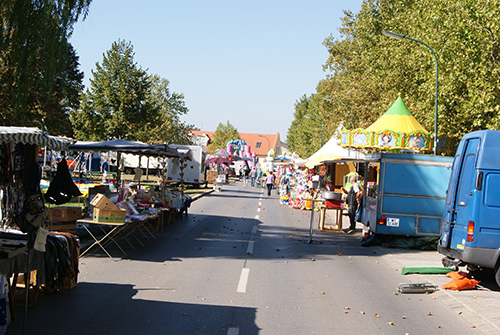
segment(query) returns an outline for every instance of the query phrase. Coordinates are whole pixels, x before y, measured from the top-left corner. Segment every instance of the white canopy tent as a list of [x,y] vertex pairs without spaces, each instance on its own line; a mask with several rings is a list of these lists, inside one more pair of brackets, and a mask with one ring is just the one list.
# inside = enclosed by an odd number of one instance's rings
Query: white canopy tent
[[307,159],[305,165],[309,168],[319,165],[323,163],[336,161],[341,160],[359,160],[364,159],[364,154],[358,151],[351,149],[343,148],[339,145],[340,141],[334,134],[327,143],[315,153]]

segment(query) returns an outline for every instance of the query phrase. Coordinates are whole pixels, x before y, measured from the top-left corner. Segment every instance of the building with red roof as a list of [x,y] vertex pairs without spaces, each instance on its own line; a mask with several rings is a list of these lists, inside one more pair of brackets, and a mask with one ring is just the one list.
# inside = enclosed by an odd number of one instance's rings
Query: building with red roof
[[[240,138],[246,142],[246,144],[250,146],[250,151],[255,153],[257,157],[261,160],[267,157],[269,151],[273,148],[276,157],[282,154],[281,140],[280,139],[279,133],[273,134],[265,134],[243,133],[239,133]],[[191,134],[198,138],[208,137],[209,141],[212,140],[215,133],[215,131],[190,131]]]

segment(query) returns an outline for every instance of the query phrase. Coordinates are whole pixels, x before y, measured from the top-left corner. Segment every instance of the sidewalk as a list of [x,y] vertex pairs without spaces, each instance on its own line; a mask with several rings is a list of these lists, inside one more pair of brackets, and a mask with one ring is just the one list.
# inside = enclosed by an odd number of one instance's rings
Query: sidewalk
[[[438,274],[432,275],[412,274],[410,275],[401,275],[401,283],[407,283],[410,279],[412,283],[430,283],[439,287],[438,291],[432,294],[434,298],[440,301],[447,307],[454,311],[471,324],[471,327],[475,328],[485,334],[500,334],[500,289],[494,281],[486,282],[478,284],[475,289],[460,291],[446,290],[441,287],[452,280],[444,275]],[[388,248],[376,246],[372,248],[388,263],[401,273],[402,267],[433,266],[442,266],[441,260],[443,256],[436,251],[428,251]],[[351,236],[360,240],[362,236],[363,223],[358,222],[356,227],[358,231]],[[349,220],[348,216],[343,216],[343,229],[349,228]]]

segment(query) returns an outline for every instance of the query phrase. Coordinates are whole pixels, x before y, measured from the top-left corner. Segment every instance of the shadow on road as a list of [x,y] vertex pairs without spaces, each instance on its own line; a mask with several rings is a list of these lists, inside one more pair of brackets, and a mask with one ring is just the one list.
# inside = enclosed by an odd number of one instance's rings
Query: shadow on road
[[[241,334],[258,334],[259,329],[255,323],[256,309],[243,307],[154,301],[134,298],[140,291],[131,285],[87,283],[83,282],[71,291],[62,291],[55,295],[42,295],[37,299],[36,310],[32,309],[28,310],[26,333],[42,335],[93,334],[188,334],[227,334],[230,327],[238,327]],[[7,334],[23,334],[24,319],[23,308],[16,308],[17,319],[9,325]],[[222,320],[239,320],[237,325],[226,324]],[[150,289],[160,291],[169,289],[155,288]]]

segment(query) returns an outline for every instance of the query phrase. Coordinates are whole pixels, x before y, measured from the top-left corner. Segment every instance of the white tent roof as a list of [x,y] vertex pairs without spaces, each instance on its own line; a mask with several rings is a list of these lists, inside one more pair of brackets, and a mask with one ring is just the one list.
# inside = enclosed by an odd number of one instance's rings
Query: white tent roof
[[355,160],[364,159],[365,155],[358,151],[351,149],[342,148],[339,143],[340,141],[334,134],[327,143],[314,154],[308,158],[306,165],[307,167],[311,168],[323,162],[339,160]]

